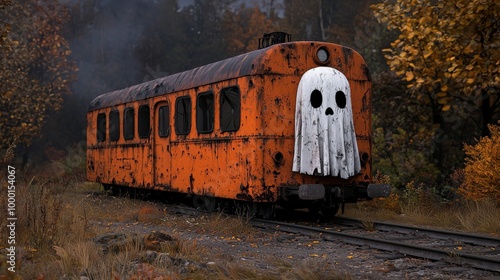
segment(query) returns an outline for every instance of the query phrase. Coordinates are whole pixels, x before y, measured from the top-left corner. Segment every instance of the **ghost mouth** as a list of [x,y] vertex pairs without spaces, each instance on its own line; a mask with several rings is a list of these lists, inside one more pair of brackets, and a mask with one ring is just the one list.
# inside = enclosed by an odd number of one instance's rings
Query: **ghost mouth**
[[333,115],[334,113],[332,109],[333,108],[328,107],[325,112],[326,115]]

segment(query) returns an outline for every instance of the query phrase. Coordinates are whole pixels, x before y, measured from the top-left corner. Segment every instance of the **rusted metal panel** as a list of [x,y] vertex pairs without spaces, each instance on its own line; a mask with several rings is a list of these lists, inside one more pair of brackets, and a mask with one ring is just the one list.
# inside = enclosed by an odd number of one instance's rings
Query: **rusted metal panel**
[[[369,182],[371,177],[371,86],[368,70],[361,56],[354,51],[335,44],[312,42],[294,42],[276,45],[211,64],[99,96],[89,105],[87,135],[88,139],[87,162],[87,179],[92,181],[138,187],[144,187],[226,198],[262,202],[278,200],[278,188],[287,185],[315,184],[334,185],[353,185]],[[331,176],[319,177],[292,172],[294,144],[296,94],[301,77],[308,70],[319,66],[332,67],[345,74],[351,88],[352,111],[359,153],[368,155],[368,159],[361,163],[360,173],[347,179]],[[97,143],[97,115],[102,112],[109,113],[112,107],[119,111],[122,119],[125,107],[133,107],[137,111],[140,105],[148,104],[151,109],[151,136],[146,139],[139,139],[136,132],[134,139],[124,140],[122,134],[117,142],[107,140],[101,143]],[[241,117],[239,130],[232,132],[222,132],[220,125],[219,99],[221,90],[231,86],[237,86],[241,93]],[[212,132],[199,134],[196,130],[196,95],[211,90],[215,97],[214,128]],[[190,134],[177,136],[174,128],[175,100],[182,96],[189,96],[192,102],[191,113],[192,117]],[[158,137],[158,105],[169,103],[170,133],[168,137]],[[321,48],[327,49],[329,56],[328,61],[318,62],[316,52]],[[135,123],[137,129],[137,117]]]

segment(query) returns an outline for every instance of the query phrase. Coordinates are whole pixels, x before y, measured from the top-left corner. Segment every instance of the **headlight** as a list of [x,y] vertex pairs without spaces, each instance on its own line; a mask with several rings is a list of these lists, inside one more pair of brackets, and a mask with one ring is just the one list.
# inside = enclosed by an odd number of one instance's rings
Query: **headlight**
[[319,62],[323,64],[327,63],[329,59],[329,54],[326,48],[325,48],[322,47],[317,50],[316,55],[318,62]]

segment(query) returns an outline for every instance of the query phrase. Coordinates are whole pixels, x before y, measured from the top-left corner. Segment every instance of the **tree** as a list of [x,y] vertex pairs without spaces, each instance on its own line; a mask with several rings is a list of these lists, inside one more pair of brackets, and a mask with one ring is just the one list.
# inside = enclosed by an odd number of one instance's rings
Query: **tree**
[[373,101],[373,108],[378,108],[373,117],[373,157],[374,170],[388,176],[393,187],[403,187],[412,181],[418,184],[433,185],[438,178],[439,172],[432,159],[434,149],[432,140],[434,136],[432,124],[429,120],[431,115],[428,107],[423,106],[415,99],[405,93],[403,81],[390,72],[378,73],[374,84]]
[[445,158],[458,150],[463,141],[470,142],[476,134],[487,135],[487,125],[500,117],[500,100],[498,94],[500,83],[499,73],[500,65],[500,53],[498,49],[500,22],[500,4],[494,0],[465,0],[443,1],[421,0],[403,0],[387,1],[372,6],[378,21],[387,24],[389,29],[398,30],[400,35],[385,52],[388,65],[393,72],[407,82],[407,91],[423,105],[430,108],[434,133],[434,158],[438,167],[442,169],[450,168],[450,161]]
[[12,6],[0,11],[0,15],[12,27],[7,39],[12,41],[12,47],[2,50],[3,54],[1,58],[0,77],[1,82],[0,89],[0,134],[4,137],[0,139],[1,150],[5,148],[15,140],[17,145],[29,146],[34,138],[39,137],[43,125],[49,112],[61,109],[62,96],[70,93],[70,84],[75,78],[76,65],[69,59],[70,52],[68,43],[62,36],[63,25],[68,19],[68,12],[66,8],[54,0],[40,0],[38,1],[17,1]]
[[500,39],[500,3],[494,0],[465,0],[443,1],[421,0],[405,0],[387,1],[373,6],[375,14],[379,21],[386,23],[389,29],[396,29],[401,32],[398,38],[391,44],[391,48],[384,50],[390,69],[408,82],[408,89],[420,100],[433,108],[434,123],[443,125],[443,113],[453,109],[456,113],[462,111],[470,112],[478,108],[482,113],[480,123],[482,135],[488,134],[487,124],[494,122],[494,117],[500,113],[500,100],[498,94],[500,83],[500,51],[498,47]]
[[[10,29],[11,28],[9,24],[5,23],[3,19],[1,17],[0,19],[0,47],[1,49],[5,49],[9,47],[10,46],[10,42],[8,36]],[[12,6],[12,1],[6,0],[0,0],[0,11],[5,10],[7,7]]]
[[258,39],[262,37],[264,33],[269,33],[278,30],[277,24],[273,23],[269,15],[262,11],[256,5],[252,8],[246,8],[240,5],[240,9],[234,12],[226,11],[222,23],[226,50],[229,55],[236,55],[258,49]]
[[465,145],[464,149],[465,149],[467,155],[466,159],[465,174],[465,179],[462,185],[459,189],[459,192],[466,197],[474,200],[490,198],[500,202],[500,121],[498,125],[489,125],[491,137],[484,137],[474,145]]

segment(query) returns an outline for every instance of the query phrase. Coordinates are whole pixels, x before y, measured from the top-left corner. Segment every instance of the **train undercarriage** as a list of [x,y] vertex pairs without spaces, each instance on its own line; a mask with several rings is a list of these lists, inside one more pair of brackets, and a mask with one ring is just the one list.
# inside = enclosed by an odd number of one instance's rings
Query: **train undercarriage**
[[257,217],[267,219],[274,218],[276,207],[290,211],[298,209],[305,209],[314,214],[320,213],[327,218],[333,218],[338,212],[340,208],[344,209],[345,203],[356,203],[359,198],[385,197],[390,191],[389,185],[375,184],[355,187],[349,186],[326,186],[319,184],[308,184],[297,186],[288,186],[279,188],[278,194],[278,198],[276,202],[257,202],[213,197],[200,195],[158,191],[159,192],[152,192],[148,189],[127,187],[107,184],[103,184],[104,190],[114,195],[129,195],[133,197],[140,197],[150,195],[159,195],[161,200],[173,203],[178,202],[185,204],[189,204],[195,208],[209,212],[221,211],[249,218]]

